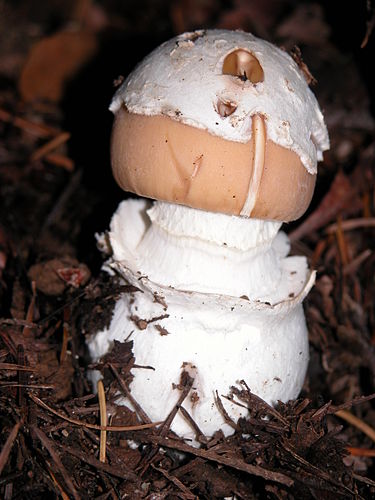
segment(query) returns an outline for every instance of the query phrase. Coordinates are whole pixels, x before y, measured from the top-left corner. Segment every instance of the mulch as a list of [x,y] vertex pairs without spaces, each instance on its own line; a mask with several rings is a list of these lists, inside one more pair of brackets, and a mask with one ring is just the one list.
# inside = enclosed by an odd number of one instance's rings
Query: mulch
[[[213,0],[139,1],[67,2],[56,0],[47,3],[21,1],[4,3],[0,17],[0,498],[188,499],[256,498],[285,499],[375,498],[375,244],[375,82],[370,69],[374,60],[375,3],[305,2],[263,0],[223,2]],[[134,362],[131,342],[115,343],[112,351],[94,366],[88,357],[84,338],[109,324],[116,298],[133,290],[100,271],[104,258],[96,247],[95,233],[105,231],[118,202],[125,197],[111,177],[109,161],[109,139],[112,119],[107,108],[115,87],[141,58],[162,41],[181,31],[204,27],[241,28],[268,39],[293,52],[305,70],[322,107],[330,133],[331,147],[320,167],[314,200],[303,219],[285,227],[291,239],[293,253],[306,255],[318,273],[316,284],[304,303],[310,339],[310,366],[300,398],[272,408],[250,391],[245,378],[232,392],[248,409],[248,416],[231,424],[235,434],[227,438],[219,431],[209,438],[198,433],[199,449],[171,433],[170,426],[193,382],[187,373],[181,381],[179,402],[164,422],[151,422],[129,391]],[[96,393],[87,375],[94,367],[103,373],[103,384]],[[115,403],[118,392],[133,400],[134,412]],[[218,405],[224,395],[217,394]]]

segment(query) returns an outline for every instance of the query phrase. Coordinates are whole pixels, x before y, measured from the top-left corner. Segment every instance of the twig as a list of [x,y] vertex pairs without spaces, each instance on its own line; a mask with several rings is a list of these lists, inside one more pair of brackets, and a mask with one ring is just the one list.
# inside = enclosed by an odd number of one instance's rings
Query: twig
[[[13,382],[0,382],[0,388],[3,387],[14,387],[32,389],[56,389],[56,386],[51,384],[50,385],[44,384],[32,384]],[[23,370],[18,370],[21,371]]]
[[309,462],[299,455],[293,448],[293,447],[288,444],[284,439],[282,445],[284,450],[291,454],[294,458],[314,474],[318,477],[320,477],[330,483],[340,488],[344,488],[346,491],[351,492],[351,490],[343,484],[339,482],[333,477],[328,473],[321,469],[320,469]]
[[[375,218],[357,218],[345,220],[340,223],[342,231],[348,231],[364,227],[375,227]],[[328,234],[332,234],[336,232],[339,226],[339,223],[334,223],[327,227],[324,231]]]
[[124,394],[129,400],[133,406],[136,412],[141,419],[144,423],[151,423],[151,420],[138,403],[131,394],[128,388],[121,377],[114,365],[112,363],[108,363],[109,366],[117,380],[120,386],[120,387]]
[[47,323],[53,318],[56,316],[68,306],[72,305],[73,304],[78,301],[79,301],[79,299],[87,294],[87,288],[84,289],[84,290],[80,292],[71,299],[66,302],[66,303],[54,310],[54,311],[38,321],[38,327],[41,328],[43,324]]
[[116,477],[119,477],[120,479],[131,480],[135,482],[139,482],[139,479],[137,475],[123,463],[119,467],[113,464],[109,465],[109,464],[100,462],[100,461],[86,453],[60,444],[56,445],[66,452],[74,456],[84,462],[96,468]]
[[62,414],[50,407],[36,396],[29,392],[29,397],[38,405],[62,419],[67,421],[74,425],[75,425],[101,431],[104,430],[113,432],[128,431],[134,431],[146,429],[155,427],[161,424],[161,422],[157,422],[137,425],[131,426],[108,426],[102,427],[101,425],[97,425],[79,421],[80,420],[73,419]]
[[20,319],[7,318],[4,318],[0,319],[0,325],[4,324],[9,325],[22,326],[32,328],[39,328],[39,325],[35,323]]
[[37,369],[32,367],[21,365],[10,363],[4,363],[0,362],[0,370],[9,370],[24,371],[33,372],[37,371]]
[[369,249],[367,249],[362,252],[348,264],[344,266],[343,271],[343,275],[349,275],[356,272],[356,271],[365,260],[372,255],[372,251]]
[[63,339],[61,348],[60,359],[60,364],[61,364],[65,361],[67,352],[69,335],[69,327],[70,311],[68,307],[65,307],[63,313]]
[[56,221],[65,208],[66,204],[70,198],[77,189],[80,184],[82,175],[82,170],[78,170],[71,178],[67,186],[62,193],[56,202],[53,208],[47,217],[42,227],[42,231],[48,229],[50,225]]
[[59,131],[51,127],[22,118],[13,115],[0,107],[0,120],[7,123],[11,123],[12,125],[36,136],[42,138],[49,138],[59,133]]
[[[97,384],[97,389],[99,402],[100,414],[100,424],[103,429],[107,426],[107,418],[106,403],[104,386],[102,380],[100,379]],[[105,463],[106,459],[106,430],[100,430],[100,449],[99,458],[100,462]]]
[[[255,403],[262,408],[266,410],[266,412],[274,417],[279,421],[285,426],[288,426],[289,424],[288,420],[283,416],[278,411],[255,394],[251,392],[250,388],[244,380],[240,380],[240,384],[244,386],[247,392],[248,397],[247,401],[250,405]],[[236,387],[232,387],[233,392],[240,398],[241,396],[240,391]],[[251,405],[247,407],[251,410]]]
[[336,416],[347,422],[355,427],[360,430],[375,442],[375,429],[374,429],[362,420],[355,416],[347,410],[343,409],[345,410],[340,410],[335,413]]
[[181,404],[179,409],[182,414],[189,423],[194,430],[196,434],[196,437],[204,436],[203,432],[201,430],[188,411],[187,411]]
[[59,146],[68,141],[71,135],[69,132],[62,132],[42,146],[34,151],[31,156],[31,160],[34,161],[41,159]]
[[[23,389],[26,384],[27,386],[27,378],[24,371],[19,371],[18,374],[18,380],[19,388],[17,397],[19,406],[22,408],[25,408],[25,397]],[[17,347],[17,364],[22,365],[26,365],[25,355],[24,348],[22,344],[18,344]]]
[[366,477],[362,476],[358,475],[360,474],[353,473],[353,478],[358,481],[363,482],[371,486],[375,487],[375,481],[372,480]]
[[[172,409],[167,416],[165,420],[158,430],[158,434],[163,437],[167,436],[170,430],[170,427],[173,421],[183,402],[187,396],[192,386],[194,379],[189,375],[187,371],[183,371],[181,375],[180,384],[181,389],[181,393],[178,400]],[[150,466],[157,455],[157,447],[152,447],[148,454],[144,456],[141,462],[139,467],[141,476],[145,473],[148,467]]]
[[[25,318],[27,323],[31,323],[33,322],[34,312],[36,300],[36,285],[35,280],[31,282],[32,293],[32,297],[26,314],[26,318]],[[30,337],[31,333],[31,328],[30,327],[25,325],[22,332],[23,337]]]
[[179,479],[174,476],[170,474],[165,470],[161,468],[154,466],[156,465],[151,464],[151,467],[161,473],[165,478],[171,482],[176,486],[182,491],[184,495],[184,499],[189,500],[194,500],[197,498]]
[[216,391],[215,400],[220,412],[224,418],[225,422],[229,425],[235,430],[239,429],[235,421],[230,417],[225,408],[219,396],[218,391]]
[[172,410],[170,412],[160,428],[159,433],[162,437],[166,436],[170,429],[170,427],[177,413],[183,402],[186,398],[193,384],[194,380],[185,370],[182,374],[182,378],[185,375],[184,385],[179,398]]
[[24,475],[24,471],[17,471],[19,472],[14,472],[10,474],[9,473],[6,477],[0,478],[0,486],[1,486],[7,483],[12,482],[20,477]]
[[16,424],[15,425],[9,435],[1,451],[0,456],[0,476],[1,474],[3,469],[7,462],[9,455],[19,431],[22,421],[21,421]]
[[364,403],[365,402],[370,401],[375,398],[375,393],[365,396],[359,396],[349,401],[343,403],[339,405],[333,405],[331,404],[329,408],[329,414],[335,414],[339,411],[341,410],[345,410],[353,406],[359,405]]
[[52,459],[58,468],[62,475],[66,485],[75,499],[79,499],[80,498],[68,473],[55,449],[53,441],[49,439],[46,435],[41,429],[36,426],[32,426],[31,429],[32,431],[38,438],[49,453]]
[[142,441],[160,445],[161,446],[188,453],[222,465],[225,465],[230,467],[264,479],[280,483],[290,487],[294,484],[294,480],[283,473],[265,469],[259,466],[246,463],[242,458],[231,457],[227,457],[208,450],[198,449],[184,443],[184,442],[167,438],[153,434],[151,435],[142,436]]

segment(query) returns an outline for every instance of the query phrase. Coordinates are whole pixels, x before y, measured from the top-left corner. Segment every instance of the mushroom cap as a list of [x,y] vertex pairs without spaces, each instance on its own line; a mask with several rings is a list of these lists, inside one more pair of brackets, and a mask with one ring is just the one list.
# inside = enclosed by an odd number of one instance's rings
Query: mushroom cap
[[234,215],[248,215],[254,218],[284,221],[296,220],[305,212],[312,198],[316,176],[309,173],[303,166],[297,154],[268,140],[265,141],[265,156],[259,185],[251,212],[247,214],[242,212],[250,189],[255,186],[252,182],[253,174],[254,142],[242,143],[231,141],[215,136],[204,130],[189,126],[164,116],[150,116],[131,114],[122,109],[117,112],[112,134],[112,169],[117,183],[125,190],[143,196],[213,212],[219,212]]
[[112,165],[115,178],[123,189],[148,197],[210,211],[285,221],[293,220],[301,216],[310,202],[314,189],[317,160],[322,159],[322,152],[329,147],[328,133],[318,104],[296,63],[286,52],[248,33],[223,30],[207,30],[180,35],[162,44],[140,63],[116,92],[110,108],[116,115],[112,137]]

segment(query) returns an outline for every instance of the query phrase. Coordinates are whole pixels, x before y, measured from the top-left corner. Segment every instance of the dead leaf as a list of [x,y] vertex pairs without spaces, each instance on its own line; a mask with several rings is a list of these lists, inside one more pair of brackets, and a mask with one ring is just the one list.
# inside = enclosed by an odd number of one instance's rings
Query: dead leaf
[[82,67],[86,63],[92,58],[97,48],[97,40],[95,34],[87,31],[61,31],[51,36],[38,41],[32,48],[21,74],[19,82],[19,90],[23,100],[29,102],[39,100],[45,100],[56,102],[62,98],[66,84]]
[[29,270],[28,275],[31,280],[35,281],[37,289],[47,295],[52,296],[57,296],[63,293],[66,287],[70,285],[77,288],[86,284],[90,278],[91,274],[88,268],[85,264],[80,263],[74,258],[68,256],[57,259],[57,258],[47,261],[38,263],[32,266]]

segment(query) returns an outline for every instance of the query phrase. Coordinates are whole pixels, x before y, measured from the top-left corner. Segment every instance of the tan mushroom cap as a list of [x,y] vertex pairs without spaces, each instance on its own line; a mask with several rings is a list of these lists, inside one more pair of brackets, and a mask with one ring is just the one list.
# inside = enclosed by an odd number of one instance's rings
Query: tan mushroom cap
[[118,184],[125,190],[148,198],[180,204],[203,210],[270,220],[289,221],[297,219],[305,212],[312,198],[316,177],[308,172],[297,154],[267,139],[264,118],[258,115],[253,118],[253,131],[251,140],[246,143],[231,141],[212,134],[205,130],[186,125],[169,117],[159,115],[149,116],[129,113],[123,106],[117,111],[112,133],[111,150],[113,174]]

